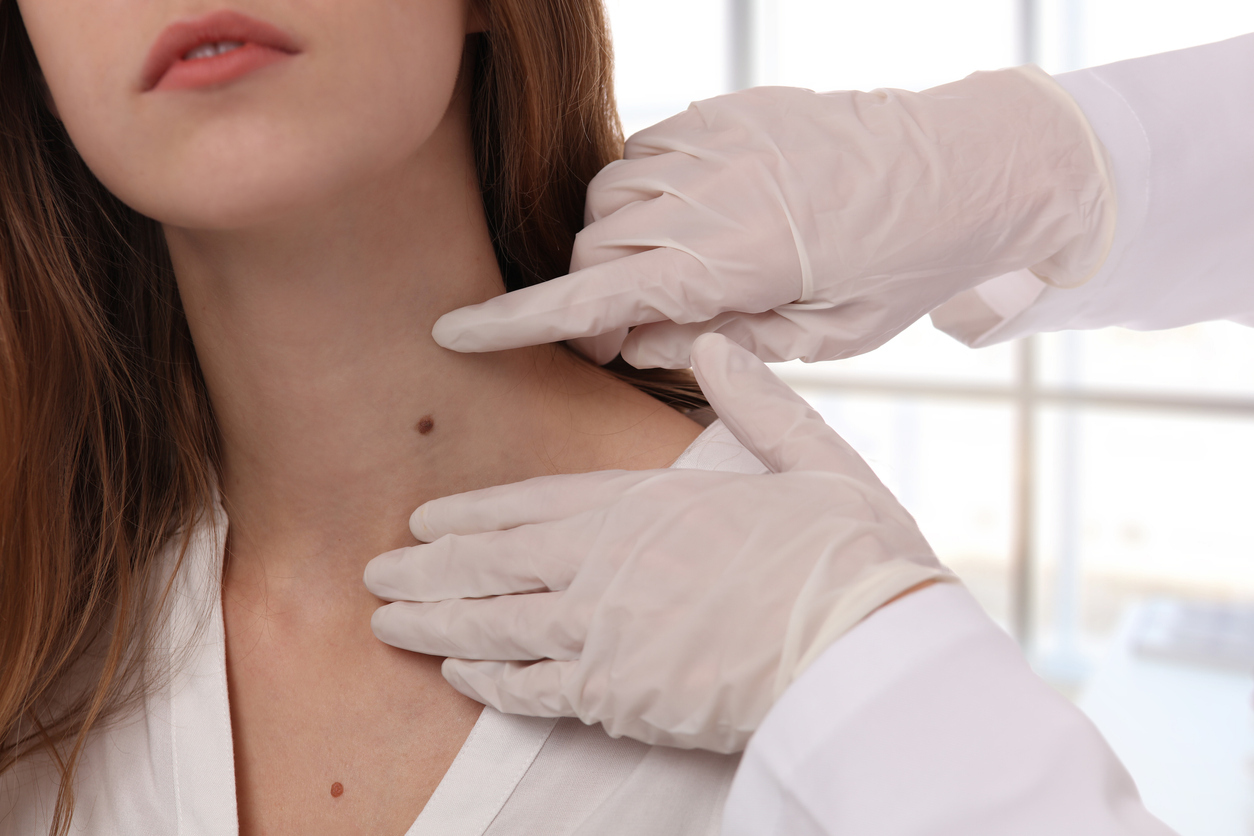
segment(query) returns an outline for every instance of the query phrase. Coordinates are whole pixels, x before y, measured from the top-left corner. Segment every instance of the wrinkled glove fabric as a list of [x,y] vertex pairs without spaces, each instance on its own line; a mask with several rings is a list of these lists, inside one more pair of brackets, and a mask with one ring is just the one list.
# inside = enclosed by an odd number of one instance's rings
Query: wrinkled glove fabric
[[1065,288],[1083,283],[1099,269],[1113,241],[1116,208],[1113,182],[1105,152],[1076,102],[1041,69],[1027,66],[986,73],[919,93],[897,90],[819,93],[795,88],[757,88],[707,100],[628,139],[624,160],[609,164],[589,185],[586,227],[576,240],[570,275],[450,313],[437,322],[432,334],[441,345],[460,351],[486,351],[570,338],[587,355],[604,363],[619,353],[636,367],[688,367],[693,340],[704,332],[720,332],[767,360],[827,360],[873,350],[946,300],[992,277],[1030,267],[1042,281]]

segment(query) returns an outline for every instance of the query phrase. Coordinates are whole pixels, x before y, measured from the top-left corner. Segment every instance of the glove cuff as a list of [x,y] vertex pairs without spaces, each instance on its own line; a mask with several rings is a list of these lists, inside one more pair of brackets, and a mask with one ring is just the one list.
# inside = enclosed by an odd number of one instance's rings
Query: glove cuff
[[[1035,65],[1027,65],[1006,71],[1016,73],[1035,86],[1056,108],[1058,120],[1074,129],[1077,141],[1087,150],[1093,171],[1088,176],[1089,188],[1081,188],[1079,203],[1076,210],[1080,217],[1083,233],[1074,237],[1050,258],[1031,266],[1032,273],[1048,284],[1064,288],[1080,286],[1088,281],[1100,270],[1112,248],[1116,231],[1117,203],[1113,167],[1108,153],[1075,99],[1048,74]],[[1068,157],[1069,162],[1076,163],[1075,157]]]
[[[775,683],[773,699],[777,699],[798,676],[834,642],[867,616],[907,590],[931,580],[959,582],[957,576],[938,563],[921,563],[901,557],[869,568],[860,577],[853,580],[826,612],[808,612],[807,598],[803,590],[791,614]],[[821,598],[814,601],[830,603],[830,599]],[[817,629],[811,628],[817,620]]]

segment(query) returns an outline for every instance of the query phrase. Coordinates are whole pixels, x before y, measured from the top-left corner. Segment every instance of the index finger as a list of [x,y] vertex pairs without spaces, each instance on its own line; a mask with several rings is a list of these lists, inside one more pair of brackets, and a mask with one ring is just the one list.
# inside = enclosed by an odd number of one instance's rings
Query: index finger
[[468,535],[563,519],[603,506],[619,497],[629,488],[658,475],[659,471],[628,471],[618,470],[536,477],[525,481],[448,496],[429,501],[414,511],[410,519],[410,529],[416,539],[429,543],[447,534]]
[[667,248],[656,248],[598,264],[540,284],[507,293],[479,304],[460,308],[444,315],[433,325],[432,336],[441,347],[465,353],[490,352],[605,334],[619,329],[672,318],[672,314],[683,314],[672,288],[699,281],[705,273],[703,265],[687,253]]

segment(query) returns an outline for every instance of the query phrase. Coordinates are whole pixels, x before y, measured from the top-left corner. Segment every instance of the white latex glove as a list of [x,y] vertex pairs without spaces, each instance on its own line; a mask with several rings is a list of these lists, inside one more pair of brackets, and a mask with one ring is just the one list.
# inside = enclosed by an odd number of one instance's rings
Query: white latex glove
[[920,93],[892,90],[823,93],[791,88],[757,88],[705,101],[628,139],[624,160],[609,164],[589,185],[585,230],[576,239],[570,275],[447,314],[436,323],[432,335],[441,346],[464,352],[489,351],[567,339],[599,363],[619,353],[636,367],[687,368],[691,343],[701,333],[717,330],[767,360],[840,358],[873,349],[951,297],[990,278],[1027,267],[1052,285],[1081,285],[1101,266],[1113,238],[1116,199],[1105,153],[1076,102],[1041,69],[1027,66],[980,74]]
[[783,689],[835,639],[879,606],[923,582],[953,576],[940,565],[910,516],[853,450],[759,360],[719,335],[707,335],[693,345],[694,367],[703,389],[732,433],[774,473],[754,475],[694,470],[614,471],[547,477],[431,501],[413,513],[410,529],[425,544],[380,555],[364,571],[369,591],[392,603],[377,609],[371,623],[377,638],[398,647],[444,657],[443,675],[462,693],[507,713],[573,717],[648,743],[730,752],[741,749]]

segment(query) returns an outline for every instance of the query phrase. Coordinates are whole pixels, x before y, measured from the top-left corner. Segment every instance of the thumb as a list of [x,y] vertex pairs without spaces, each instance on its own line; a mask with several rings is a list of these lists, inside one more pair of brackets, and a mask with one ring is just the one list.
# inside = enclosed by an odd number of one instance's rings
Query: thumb
[[774,472],[823,470],[839,473],[873,484],[880,484],[870,467],[823,419],[807,402],[794,392],[753,354],[720,334],[709,333],[696,338],[691,349],[693,370],[714,411],[741,443]]
[[447,657],[440,668],[444,678],[459,692],[472,699],[490,706],[503,713],[542,717],[577,717],[577,713],[564,694],[564,685],[567,679],[576,673],[578,662],[545,660],[533,662],[463,660]]

